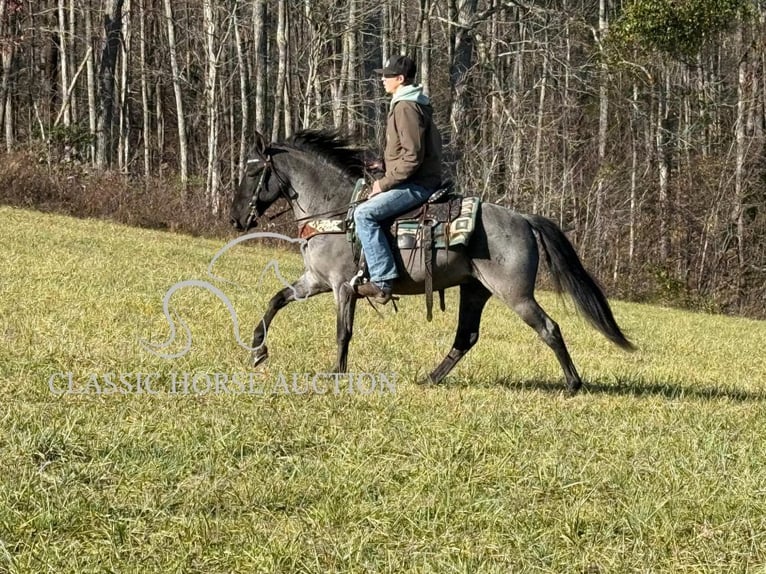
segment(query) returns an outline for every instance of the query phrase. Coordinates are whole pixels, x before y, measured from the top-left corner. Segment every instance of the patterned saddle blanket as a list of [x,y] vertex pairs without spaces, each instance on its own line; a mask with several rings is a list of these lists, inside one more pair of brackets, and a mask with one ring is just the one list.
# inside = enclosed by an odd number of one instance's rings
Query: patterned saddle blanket
[[[467,245],[475,228],[480,202],[478,197],[465,197],[455,194],[451,194],[444,199],[434,202],[428,202],[416,208],[397,217],[391,227],[391,235],[396,238],[398,249],[414,249],[422,247],[424,240],[431,243],[431,248],[440,249],[448,249],[463,245]],[[425,226],[430,227],[430,233],[424,235],[423,230]]]

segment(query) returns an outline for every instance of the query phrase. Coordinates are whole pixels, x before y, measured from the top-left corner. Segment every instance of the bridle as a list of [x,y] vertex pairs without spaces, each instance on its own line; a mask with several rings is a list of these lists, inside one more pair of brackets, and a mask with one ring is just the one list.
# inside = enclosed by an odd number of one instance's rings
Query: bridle
[[257,209],[257,200],[268,175],[273,174],[278,181],[280,193],[288,202],[289,206],[277,214],[270,217],[271,220],[275,219],[293,208],[292,202],[297,199],[298,195],[289,183],[287,182],[274,170],[271,156],[267,155],[265,156],[249,159],[246,162],[247,165],[264,163],[264,167],[261,172],[248,206],[248,214],[246,222],[246,229],[250,227],[252,222],[256,220],[258,216]]
[[[259,157],[248,159],[246,165],[259,164],[264,164],[264,167],[259,176],[259,178],[248,206],[248,213],[246,221],[245,228],[249,229],[253,221],[257,220],[258,216],[257,209],[257,200],[268,175],[273,174],[278,182],[281,196],[287,200],[289,206],[276,214],[269,217],[270,221],[279,217],[293,209],[293,202],[298,200],[298,195],[290,183],[283,178],[274,168],[273,161],[270,155],[260,155]],[[360,200],[355,202],[351,202],[341,209],[336,209],[295,219],[298,224],[319,217],[345,215],[350,207],[362,202]]]

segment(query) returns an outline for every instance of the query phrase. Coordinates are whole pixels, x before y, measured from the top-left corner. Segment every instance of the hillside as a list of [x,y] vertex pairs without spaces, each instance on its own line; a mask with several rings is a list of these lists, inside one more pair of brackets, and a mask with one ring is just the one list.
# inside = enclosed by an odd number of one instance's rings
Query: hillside
[[[349,370],[393,384],[333,389],[329,375],[318,392],[301,382],[332,369],[335,353],[333,300],[329,295],[287,307],[278,316],[269,335],[270,363],[256,372],[258,393],[233,383],[234,376],[253,377],[245,350],[237,346],[228,310],[213,294],[195,287],[173,295],[173,309],[191,330],[193,346],[184,357],[168,360],[150,353],[142,342],[163,343],[170,335],[162,310],[162,295],[179,280],[211,280],[206,267],[223,242],[0,206],[0,467],[0,571],[241,572],[569,572],[739,572],[765,564],[766,404],[766,322],[693,313],[614,301],[615,316],[640,351],[629,355],[611,346],[555,296],[541,292],[540,301],[559,324],[587,388],[578,396],[566,399],[556,358],[512,312],[494,300],[485,314],[481,340],[441,388],[424,388],[413,384],[446,354],[454,334],[457,300],[450,294],[446,311],[427,324],[422,298],[403,299],[396,316],[387,307],[380,318],[366,303],[359,306]],[[261,269],[276,259],[285,278],[297,278],[302,266],[297,254],[275,246],[237,246],[215,264],[216,283],[236,308],[245,341],[279,284],[271,273],[259,284]],[[189,392],[173,392],[172,382],[194,379]],[[150,379],[154,393],[137,383]]]

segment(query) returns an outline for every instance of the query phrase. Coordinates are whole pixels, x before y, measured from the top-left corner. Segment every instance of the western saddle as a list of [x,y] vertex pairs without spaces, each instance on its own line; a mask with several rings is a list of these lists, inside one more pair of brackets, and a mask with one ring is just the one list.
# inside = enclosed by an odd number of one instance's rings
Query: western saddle
[[[393,238],[400,252],[410,251],[409,258],[410,264],[419,250],[423,266],[425,278],[426,316],[428,321],[432,321],[433,295],[433,272],[437,246],[434,236],[434,229],[441,224],[445,235],[444,248],[449,248],[449,224],[460,216],[464,197],[454,191],[452,180],[442,184],[425,203],[398,215],[391,222],[389,239]],[[368,273],[359,242],[354,233],[353,207],[349,211],[346,221],[349,239],[354,246],[355,257],[359,260],[360,269],[357,275],[352,281],[361,281]],[[441,311],[445,311],[444,289],[439,291]],[[404,252],[401,259],[405,259]]]

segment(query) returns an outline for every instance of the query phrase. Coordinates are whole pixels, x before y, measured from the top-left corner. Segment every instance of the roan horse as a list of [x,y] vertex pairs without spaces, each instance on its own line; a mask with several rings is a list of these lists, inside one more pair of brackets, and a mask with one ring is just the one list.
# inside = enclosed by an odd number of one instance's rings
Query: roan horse
[[[495,295],[515,311],[554,352],[564,372],[568,391],[573,394],[581,387],[582,381],[571,359],[558,326],[536,302],[534,292],[539,259],[539,240],[557,292],[563,290],[570,295],[580,313],[609,340],[626,350],[633,348],[618,326],[605,296],[599,286],[584,268],[572,245],[555,223],[541,216],[521,214],[496,204],[482,203],[473,236],[462,250],[439,250],[433,268],[433,286],[435,290],[459,286],[460,298],[457,331],[452,348],[425,382],[439,383],[478,340],[482,311],[491,295]],[[287,199],[298,225],[317,218],[346,219],[356,179],[364,175],[365,167],[362,151],[350,146],[347,140],[329,132],[308,130],[298,133],[284,142],[268,144],[259,133],[232,204],[231,223],[239,230],[247,230],[257,225],[257,219],[279,198]],[[344,232],[318,234],[309,239],[304,251],[305,272],[292,286],[282,289],[272,297],[262,320],[254,330],[252,365],[257,365],[269,356],[265,343],[266,333],[278,311],[292,301],[332,291],[336,301],[338,351],[336,372],[346,372],[349,342],[352,336],[356,297],[348,282],[358,271],[352,248]],[[393,287],[394,294],[410,295],[424,293],[425,275],[421,258],[396,253],[400,274]]]

